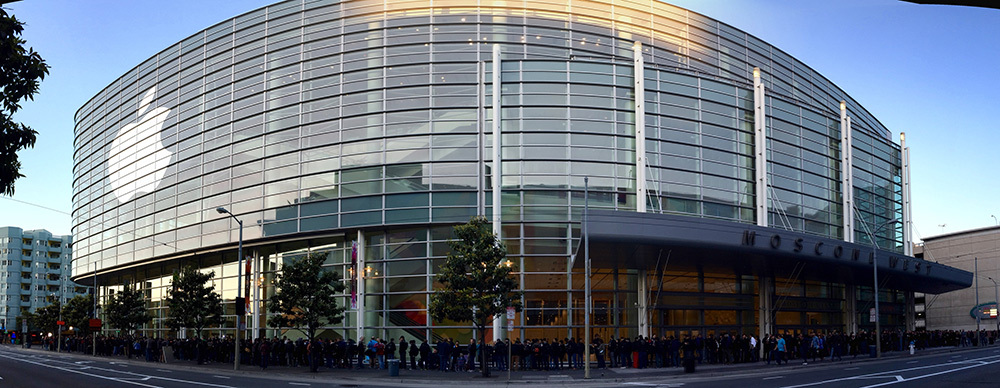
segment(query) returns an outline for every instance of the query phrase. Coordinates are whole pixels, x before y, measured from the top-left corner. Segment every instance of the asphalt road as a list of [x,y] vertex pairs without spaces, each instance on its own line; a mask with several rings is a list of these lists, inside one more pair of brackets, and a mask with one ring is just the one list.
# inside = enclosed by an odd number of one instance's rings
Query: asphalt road
[[[824,361],[806,366],[796,363],[779,366],[758,364],[730,370],[700,371],[692,375],[678,374],[679,370],[614,370],[598,371],[600,378],[584,381],[580,372],[541,372],[523,375],[520,381],[512,381],[509,386],[562,387],[649,387],[676,388],[727,387],[750,388],[803,388],[826,387],[838,388],[913,387],[939,388],[944,387],[996,387],[996,369],[1000,362],[1000,347],[969,350],[947,351],[921,356],[906,356],[877,360],[861,358],[839,362]],[[237,373],[222,367],[206,368],[184,365],[147,364],[143,362],[24,350],[11,347],[0,347],[0,387],[34,388],[139,387],[291,388],[308,387],[381,387],[504,386],[508,383],[500,378],[485,380],[474,378],[475,374],[430,374],[430,379],[399,378],[388,379],[381,373],[361,376],[345,373],[338,376],[332,373],[310,374],[300,370],[273,374],[250,370]]]
[[46,353],[28,352],[15,349],[5,348],[0,350],[0,387],[37,388],[73,388],[96,387],[120,388],[153,387],[171,388],[175,387],[196,388],[276,387],[339,386],[328,382],[303,382],[285,381],[279,383],[275,380],[253,376],[229,375],[193,370],[162,369],[155,365],[145,366],[111,360],[96,361],[73,355]]
[[918,387],[936,388],[947,387],[962,387],[967,388],[1000,386],[997,380],[996,369],[1000,364],[1000,349],[991,347],[965,351],[922,356],[904,357],[882,360],[859,359],[855,362],[842,362],[832,363],[828,361],[802,366],[800,362],[780,366],[762,365],[755,370],[739,372],[728,375],[702,378],[684,378],[659,382],[648,381],[625,383],[633,386],[637,385],[693,388],[708,387],[771,388],[811,388],[828,387],[835,388]]

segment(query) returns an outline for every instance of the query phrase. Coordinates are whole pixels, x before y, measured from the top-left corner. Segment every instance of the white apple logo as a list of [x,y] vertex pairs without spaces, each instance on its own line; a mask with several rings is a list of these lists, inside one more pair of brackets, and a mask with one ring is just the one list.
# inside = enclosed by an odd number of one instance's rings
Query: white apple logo
[[172,153],[164,148],[159,135],[170,109],[160,107],[150,110],[143,115],[155,97],[156,86],[148,90],[142,99],[136,115],[142,115],[141,120],[123,126],[113,141],[108,162],[109,178],[115,195],[121,203],[127,202],[139,193],[148,193],[153,191],[165,173]]

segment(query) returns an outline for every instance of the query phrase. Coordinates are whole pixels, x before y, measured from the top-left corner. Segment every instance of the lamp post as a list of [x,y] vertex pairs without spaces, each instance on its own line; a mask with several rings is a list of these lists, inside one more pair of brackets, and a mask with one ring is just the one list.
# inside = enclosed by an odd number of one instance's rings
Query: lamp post
[[58,325],[57,344],[57,353],[61,352],[61,336],[63,323],[62,320],[62,314],[63,304],[61,296],[61,292],[58,300],[59,302],[59,309],[57,327]]
[[591,346],[593,342],[591,336],[591,284],[591,264],[589,254],[588,216],[589,204],[589,177],[584,177],[585,189],[585,199],[582,224],[582,232],[584,243],[585,281],[585,332],[584,336],[585,356],[584,362],[585,370],[584,379],[590,379],[590,364]]
[[239,342],[240,338],[240,316],[239,312],[240,308],[239,304],[242,302],[241,290],[242,266],[242,250],[243,222],[229,211],[223,207],[219,207],[215,210],[221,214],[228,214],[238,223],[239,227],[238,255],[237,262],[237,268],[238,272],[237,277],[237,296],[235,301],[236,303],[235,327],[234,344],[234,370],[239,370],[240,352],[240,346]]
[[998,284],[996,280],[991,277],[987,278],[994,283],[995,293],[995,306],[994,310],[998,313],[996,314],[997,324],[997,330],[1000,334],[1000,297],[998,297]]
[[873,246],[872,259],[873,263],[874,283],[874,298],[875,320],[876,342],[876,358],[880,358],[881,354],[881,342],[880,321],[878,280],[877,261],[877,254],[878,246],[874,238],[874,234],[878,233],[883,228],[891,224],[895,224],[901,221],[898,219],[893,219],[882,224],[872,232],[862,218],[862,223]]

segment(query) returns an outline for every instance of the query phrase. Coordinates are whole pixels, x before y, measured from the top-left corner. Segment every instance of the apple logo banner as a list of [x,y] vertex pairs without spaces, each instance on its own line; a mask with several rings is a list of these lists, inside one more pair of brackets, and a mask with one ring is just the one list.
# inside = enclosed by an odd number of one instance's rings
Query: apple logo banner
[[113,141],[108,162],[109,178],[115,195],[122,204],[141,193],[148,193],[154,190],[164,175],[172,153],[164,148],[159,135],[166,119],[171,110],[161,107],[148,110],[155,96],[156,86],[148,90],[142,99],[136,115],[142,115],[140,120],[123,126]]

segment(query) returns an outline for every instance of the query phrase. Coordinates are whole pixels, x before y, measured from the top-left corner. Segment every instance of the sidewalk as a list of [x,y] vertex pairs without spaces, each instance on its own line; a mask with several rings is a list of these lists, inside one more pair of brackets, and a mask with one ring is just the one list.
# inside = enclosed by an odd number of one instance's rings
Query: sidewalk
[[[77,353],[61,353],[82,359],[172,370],[180,370],[228,376],[245,376],[286,381],[314,382],[319,381],[351,385],[364,385],[368,384],[402,386],[483,385],[531,385],[560,386],[605,385],[612,383],[654,381],[662,383],[666,380],[694,379],[736,374],[765,374],[780,370],[812,368],[839,367],[856,363],[887,362],[906,358],[979,349],[975,347],[941,347],[922,350],[912,356],[907,352],[885,352],[879,360],[860,355],[856,358],[846,357],[841,361],[825,361],[811,362],[805,365],[795,360],[779,366],[762,362],[723,365],[717,364],[698,364],[694,374],[685,374],[683,368],[611,369],[591,368],[591,380],[584,380],[584,371],[568,369],[549,371],[512,371],[508,380],[508,372],[492,370],[490,378],[482,378],[480,372],[445,372],[425,370],[400,370],[399,377],[390,377],[387,370],[369,369],[328,369],[322,366],[317,373],[310,373],[307,367],[269,366],[266,372],[253,365],[240,365],[239,371],[234,371],[231,363],[211,363],[199,365],[192,361],[161,363],[148,363],[141,360],[118,357],[98,357]],[[5,348],[52,356],[58,353],[38,348],[23,349],[16,345],[3,344]]]

